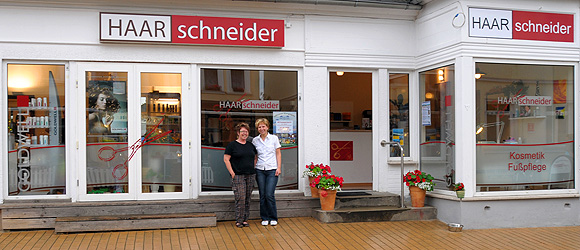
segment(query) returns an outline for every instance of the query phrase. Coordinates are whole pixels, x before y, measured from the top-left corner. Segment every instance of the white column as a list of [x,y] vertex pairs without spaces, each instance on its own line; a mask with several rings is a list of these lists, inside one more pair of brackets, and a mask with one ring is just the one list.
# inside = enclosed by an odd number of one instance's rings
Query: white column
[[[329,82],[328,71],[326,67],[304,67],[304,81],[302,94],[303,104],[301,112],[300,121],[302,132],[302,139],[300,143],[301,150],[303,153],[302,164],[299,165],[299,175],[302,176],[302,173],[305,169],[305,165],[311,162],[329,164],[330,157],[329,142],[330,138],[329,123],[329,115],[330,111],[329,102]],[[301,182],[303,186],[299,188],[309,195],[311,190],[308,187],[307,178],[303,178]]]
[[476,147],[476,137],[475,133],[476,121],[475,109],[476,110],[475,82],[474,73],[475,75],[473,57],[460,57],[456,59],[455,78],[455,100],[456,104],[455,115],[455,163],[455,182],[464,182],[466,191],[466,197],[471,197],[475,194],[476,172],[476,161],[475,157]]

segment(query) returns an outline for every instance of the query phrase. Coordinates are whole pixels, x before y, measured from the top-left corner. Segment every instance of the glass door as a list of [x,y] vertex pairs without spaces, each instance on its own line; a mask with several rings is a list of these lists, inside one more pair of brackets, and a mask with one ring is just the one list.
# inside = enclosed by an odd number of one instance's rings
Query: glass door
[[187,66],[159,65],[138,65],[137,70],[137,80],[140,84],[140,124],[139,128],[141,140],[140,160],[138,166],[139,199],[176,198],[187,198],[189,193],[189,169],[185,168],[190,164],[184,164],[189,147],[185,148],[183,142],[184,134],[188,134],[184,129],[183,95],[187,85]]
[[79,135],[79,200],[125,200],[171,198],[185,198],[189,193],[188,189],[189,171],[184,170],[184,151],[182,141],[182,87],[186,78],[187,66],[114,64],[110,63],[80,63],[78,69],[78,88],[81,105],[79,117],[84,120],[78,131]]

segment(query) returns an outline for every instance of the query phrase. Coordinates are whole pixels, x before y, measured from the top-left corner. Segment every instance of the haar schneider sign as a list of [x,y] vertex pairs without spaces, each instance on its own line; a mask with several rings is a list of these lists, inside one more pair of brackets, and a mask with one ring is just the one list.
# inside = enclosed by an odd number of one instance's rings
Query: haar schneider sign
[[498,38],[524,40],[550,41],[561,42],[574,42],[574,14],[564,14],[540,12],[517,11],[469,8],[469,36],[473,37]]
[[132,14],[100,13],[100,41],[130,42],[153,42],[179,44],[219,45],[240,46],[273,47],[284,47],[284,20],[215,17],[166,15],[140,15]]

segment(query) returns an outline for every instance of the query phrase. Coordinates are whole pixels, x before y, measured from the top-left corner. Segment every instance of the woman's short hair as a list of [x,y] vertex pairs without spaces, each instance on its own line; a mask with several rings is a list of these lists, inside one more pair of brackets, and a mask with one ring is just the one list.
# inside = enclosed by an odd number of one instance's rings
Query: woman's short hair
[[270,124],[268,119],[264,118],[260,118],[256,120],[255,125],[256,129],[258,127],[260,123],[262,123],[268,127],[269,128],[270,128]]
[[235,126],[234,130],[235,128],[236,133],[239,133],[241,129],[242,128],[246,128],[248,131],[249,133],[250,129],[250,128],[248,124],[243,122],[239,123]]

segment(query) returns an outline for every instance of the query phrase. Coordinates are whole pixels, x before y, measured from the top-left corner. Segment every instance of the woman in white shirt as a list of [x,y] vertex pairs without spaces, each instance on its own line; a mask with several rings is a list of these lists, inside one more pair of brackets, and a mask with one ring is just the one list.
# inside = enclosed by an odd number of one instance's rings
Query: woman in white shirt
[[259,136],[255,137],[252,142],[257,150],[258,154],[257,155],[258,159],[255,167],[256,169],[256,178],[259,190],[260,200],[260,218],[261,216],[263,226],[271,225],[276,226],[278,221],[275,197],[275,191],[278,180],[278,177],[281,173],[281,146],[278,137],[268,133],[268,131],[270,124],[268,120],[264,118],[260,118],[254,123],[259,133]]

